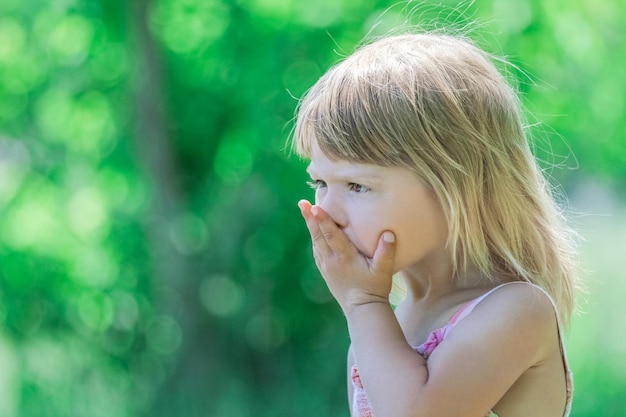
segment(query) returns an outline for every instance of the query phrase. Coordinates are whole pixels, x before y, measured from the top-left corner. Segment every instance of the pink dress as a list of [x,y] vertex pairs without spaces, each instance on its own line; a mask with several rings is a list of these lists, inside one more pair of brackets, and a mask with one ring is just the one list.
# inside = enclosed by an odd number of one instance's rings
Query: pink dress
[[[458,322],[469,315],[480,302],[493,292],[502,287],[507,285],[519,283],[527,285],[534,285],[523,282],[506,283],[494,288],[481,296],[465,304],[456,312],[445,326],[432,332],[424,343],[414,349],[427,361],[429,357],[439,344],[444,341],[446,337]],[[360,378],[357,366],[354,365],[351,370],[351,377],[354,390],[352,409],[352,417],[375,417],[370,404]],[[560,324],[557,323],[562,358],[566,375],[566,404],[563,417],[568,417],[570,413],[573,390],[573,386],[572,373],[568,365],[564,349],[563,341],[560,329]],[[551,301],[556,311],[556,307],[550,296],[544,290],[536,286],[535,287],[541,289]],[[492,410],[485,417],[499,417]]]

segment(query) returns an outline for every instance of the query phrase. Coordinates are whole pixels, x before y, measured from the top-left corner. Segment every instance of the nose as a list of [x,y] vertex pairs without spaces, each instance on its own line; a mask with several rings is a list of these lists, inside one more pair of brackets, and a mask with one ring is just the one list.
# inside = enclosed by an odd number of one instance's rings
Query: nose
[[347,214],[344,206],[340,198],[331,191],[327,189],[326,191],[317,193],[316,198],[316,204],[323,209],[340,228],[347,226]]

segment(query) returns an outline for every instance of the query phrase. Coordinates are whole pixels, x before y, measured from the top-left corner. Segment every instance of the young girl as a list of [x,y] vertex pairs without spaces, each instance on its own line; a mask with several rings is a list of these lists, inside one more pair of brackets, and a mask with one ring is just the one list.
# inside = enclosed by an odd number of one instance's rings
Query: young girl
[[[571,237],[527,144],[518,99],[486,53],[460,37],[423,34],[386,37],[362,48],[326,73],[310,90],[300,104],[294,135],[295,152],[311,161],[308,169],[315,191],[315,206],[304,200],[298,203],[311,236],[316,264],[345,315],[352,344],[348,354],[349,395],[353,417],[461,417],[560,417],[569,415],[572,382],[561,339],[561,324],[568,320],[573,304],[573,278]],[[394,311],[388,302],[394,273],[404,278],[406,296]]]

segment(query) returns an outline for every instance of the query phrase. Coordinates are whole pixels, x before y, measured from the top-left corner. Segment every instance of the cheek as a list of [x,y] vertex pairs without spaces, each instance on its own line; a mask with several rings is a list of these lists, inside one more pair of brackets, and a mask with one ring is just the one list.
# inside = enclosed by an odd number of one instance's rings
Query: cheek
[[444,218],[437,212],[430,212],[424,211],[418,215],[407,216],[402,223],[402,227],[398,227],[397,237],[396,268],[403,269],[422,260],[429,255],[440,252],[445,250],[447,239],[447,226]]
[[396,252],[394,262],[394,273],[398,272],[405,269],[411,265],[417,260],[415,247],[413,243],[407,238],[400,235],[397,240]]

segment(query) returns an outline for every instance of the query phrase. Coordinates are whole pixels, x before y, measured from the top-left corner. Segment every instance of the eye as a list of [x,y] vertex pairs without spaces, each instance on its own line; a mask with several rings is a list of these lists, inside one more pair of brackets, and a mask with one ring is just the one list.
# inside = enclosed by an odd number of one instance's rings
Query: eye
[[363,185],[355,183],[349,183],[349,190],[358,193],[365,193],[369,191],[369,188]]
[[309,180],[311,181],[307,181],[307,183],[313,190],[317,190],[321,188],[326,187],[326,183],[324,181],[320,180]]

